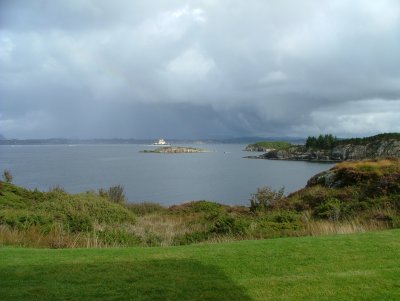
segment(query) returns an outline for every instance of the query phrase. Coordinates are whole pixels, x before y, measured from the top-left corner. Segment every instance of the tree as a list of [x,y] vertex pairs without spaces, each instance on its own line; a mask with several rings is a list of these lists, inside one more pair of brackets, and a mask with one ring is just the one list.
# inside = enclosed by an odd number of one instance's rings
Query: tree
[[337,137],[330,134],[322,135],[322,134],[317,137],[311,136],[308,137],[306,141],[306,147],[310,148],[323,149],[330,149],[336,146],[338,142],[338,141]]

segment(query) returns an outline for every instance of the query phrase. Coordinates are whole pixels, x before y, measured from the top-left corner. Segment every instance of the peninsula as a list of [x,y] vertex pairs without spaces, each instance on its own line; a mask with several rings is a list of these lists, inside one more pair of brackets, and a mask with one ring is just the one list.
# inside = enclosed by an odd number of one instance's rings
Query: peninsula
[[[388,157],[400,158],[400,133],[385,133],[369,137],[345,139],[339,139],[330,135],[321,135],[318,137],[308,137],[305,145],[294,145],[282,147],[269,148],[264,154],[257,156],[249,156],[245,158],[280,160],[306,161],[321,162],[336,162],[360,160],[385,158]],[[245,150],[255,150],[250,144]]]

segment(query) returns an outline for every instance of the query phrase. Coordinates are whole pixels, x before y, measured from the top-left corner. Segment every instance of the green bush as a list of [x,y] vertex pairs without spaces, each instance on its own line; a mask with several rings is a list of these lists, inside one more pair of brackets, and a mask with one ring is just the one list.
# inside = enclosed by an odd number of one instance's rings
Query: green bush
[[244,222],[245,221],[241,219],[236,217],[236,218],[226,215],[222,215],[215,219],[215,220],[210,230],[211,233],[220,234],[231,234],[236,235],[245,233],[247,229],[248,225],[248,224]]
[[266,187],[257,188],[257,192],[255,194],[251,194],[250,201],[250,209],[252,212],[259,211],[264,211],[272,208],[272,206],[283,198],[284,194],[284,187],[283,187],[278,191],[276,191],[269,187],[265,186]]
[[291,211],[276,211],[269,215],[269,219],[274,222],[279,223],[290,223],[297,222],[299,219],[299,214],[295,212]]
[[315,208],[314,215],[318,217],[335,221],[340,219],[342,216],[341,208],[342,206],[341,202],[338,199],[332,198]]
[[135,215],[127,209],[118,204],[115,204],[91,194],[65,195],[60,195],[58,199],[53,199],[47,200],[36,205],[37,209],[51,213],[56,220],[66,221],[69,215],[83,214],[89,216],[92,221],[97,221],[101,223],[113,224],[125,222],[134,223],[135,221]]
[[282,233],[299,230],[302,228],[301,215],[296,212],[288,210],[281,210],[279,211],[271,211],[266,214],[259,217],[255,222],[255,232],[259,234],[259,235],[263,233],[266,237],[275,236],[278,232],[281,236]]
[[83,214],[77,213],[73,214],[68,214],[67,217],[67,222],[69,231],[73,233],[81,232],[85,232],[92,231],[93,229],[93,225],[91,220],[89,216]]
[[52,218],[48,213],[42,212],[32,212],[28,210],[21,209],[17,209],[9,210],[11,209],[0,210],[0,224],[6,225],[12,228],[19,229],[19,230],[26,229],[32,226],[41,226],[52,223]]
[[174,205],[168,208],[168,210],[172,213],[204,213],[207,215],[218,215],[222,212],[224,211],[224,206],[220,204],[213,202],[203,200],[201,201],[194,201],[178,205]]
[[112,246],[136,246],[140,245],[141,241],[140,237],[136,236],[135,234],[129,233],[121,229],[105,229],[107,230],[97,232],[98,237],[101,241],[107,245]]

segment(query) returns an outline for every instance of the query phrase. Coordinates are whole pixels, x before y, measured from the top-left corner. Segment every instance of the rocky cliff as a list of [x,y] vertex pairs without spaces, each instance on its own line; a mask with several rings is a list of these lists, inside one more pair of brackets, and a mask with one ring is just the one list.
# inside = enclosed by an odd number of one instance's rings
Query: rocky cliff
[[400,158],[400,140],[396,139],[386,139],[388,140],[374,141],[362,145],[348,144],[339,145],[331,149],[324,150],[318,149],[308,148],[304,146],[294,146],[287,149],[279,150],[271,150],[260,156],[254,157],[257,158],[264,159],[287,160],[309,161],[324,162],[335,162],[371,159],[379,158],[392,157]]

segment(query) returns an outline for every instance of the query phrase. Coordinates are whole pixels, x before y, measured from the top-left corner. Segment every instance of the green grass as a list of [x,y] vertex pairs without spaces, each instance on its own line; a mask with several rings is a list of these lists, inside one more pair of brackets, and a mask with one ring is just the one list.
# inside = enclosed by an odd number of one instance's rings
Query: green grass
[[77,249],[64,249],[54,250],[44,249],[0,248],[0,300],[400,300],[400,230],[319,237],[283,238],[268,240],[161,248]]

